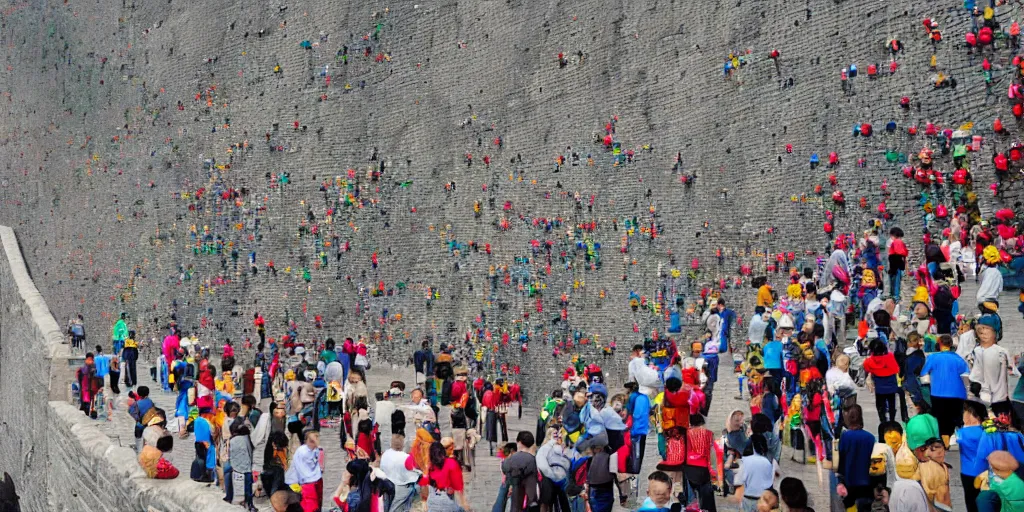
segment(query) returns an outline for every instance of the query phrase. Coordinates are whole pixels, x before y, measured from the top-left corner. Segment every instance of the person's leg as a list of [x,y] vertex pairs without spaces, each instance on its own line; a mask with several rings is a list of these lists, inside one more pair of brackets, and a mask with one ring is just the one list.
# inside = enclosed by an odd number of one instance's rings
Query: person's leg
[[711,482],[708,482],[697,487],[697,495],[701,509],[707,512],[717,512],[717,508],[715,498],[713,486]]
[[244,481],[245,505],[250,508],[254,507],[253,502],[253,483],[252,472],[243,473]]
[[507,427],[506,414],[500,413],[498,416],[498,421],[500,422],[501,430],[502,442],[507,444],[508,440],[508,432]]
[[964,491],[964,496],[967,512],[978,512],[978,509],[976,501],[980,491],[980,490],[974,487],[974,477],[968,476],[961,473],[960,476],[961,481]]
[[976,499],[976,510],[979,512],[1001,512],[1001,500],[998,494],[991,490],[987,491],[980,491]]
[[636,455],[637,465],[636,464],[637,474],[641,472],[642,464],[645,454],[647,435],[638,435],[631,438],[633,445],[633,450]]
[[508,497],[508,487],[507,483],[503,481],[500,485],[498,491],[497,497],[493,506],[492,507],[492,512],[503,512],[506,510],[506,506]]
[[546,434],[546,422],[538,417],[536,428],[535,436],[536,442],[534,443],[538,446],[543,444]]
[[885,401],[885,394],[876,393],[875,398],[876,406],[876,410],[880,421],[884,419],[886,410],[885,409],[886,406]]
[[224,482],[225,496],[224,501],[232,504],[234,496],[233,487],[233,477],[230,466],[225,466],[223,470],[224,476]]
[[889,421],[896,421],[897,414],[896,405],[896,394],[892,393],[887,395],[886,399],[889,419]]
[[901,389],[896,395],[899,401],[901,418],[905,424],[909,421],[909,417],[905,391]]

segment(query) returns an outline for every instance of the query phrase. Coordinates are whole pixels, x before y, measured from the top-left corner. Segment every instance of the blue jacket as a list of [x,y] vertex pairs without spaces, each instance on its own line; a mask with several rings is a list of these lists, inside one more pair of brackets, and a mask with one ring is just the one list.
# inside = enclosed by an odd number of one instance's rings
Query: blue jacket
[[129,407],[129,413],[132,418],[136,420],[136,427],[144,427],[141,422],[146,413],[152,408],[154,404],[150,398],[147,397],[137,401],[133,405]]
[[719,313],[721,320],[721,324],[720,353],[728,351],[730,346],[730,337],[732,328],[736,321],[736,313],[732,310],[727,308]]
[[432,376],[434,372],[433,368],[434,358],[432,351],[420,349],[414,353],[414,367],[416,372],[421,373],[428,376]]
[[920,382],[920,375],[926,360],[926,356],[922,350],[917,350],[907,355],[905,363],[905,368],[904,387],[909,392],[914,403],[920,403],[924,401],[923,393]]
[[871,485],[869,471],[872,453],[876,441],[874,436],[869,432],[859,429],[848,429],[843,431],[839,441],[839,470],[837,474],[841,476],[840,482],[848,487],[865,486]]
[[650,414],[651,408],[650,399],[645,395],[638,392],[632,392],[629,398],[632,407],[630,410],[633,420],[631,431],[631,436],[647,435],[650,430]]
[[938,352],[928,356],[921,371],[921,375],[931,375],[931,397],[952,398],[966,399],[967,395],[961,376],[970,370],[963,358],[954,352],[953,351]]

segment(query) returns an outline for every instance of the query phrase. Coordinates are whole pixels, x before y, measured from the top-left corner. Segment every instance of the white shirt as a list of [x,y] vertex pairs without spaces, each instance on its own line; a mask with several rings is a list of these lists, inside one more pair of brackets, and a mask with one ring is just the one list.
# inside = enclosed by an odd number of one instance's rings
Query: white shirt
[[428,400],[424,398],[420,402],[419,404],[414,404],[402,405],[401,407],[409,412],[406,418],[411,417],[415,418],[416,413],[422,415],[423,420],[426,421],[436,422],[436,417],[434,411],[430,406]]
[[856,388],[854,382],[848,373],[841,370],[837,367],[831,367],[826,373],[825,378],[827,387],[830,394],[834,394],[840,389],[846,389],[855,390]]
[[762,315],[758,315],[754,314],[749,322],[748,333],[748,340],[752,343],[763,343],[766,328],[767,330],[768,323],[764,321]]
[[999,295],[1003,289],[1003,278],[998,268],[986,265],[982,271],[980,277],[980,282],[977,294],[977,303],[980,304],[987,301],[998,300]]
[[412,470],[407,469],[406,461],[412,456],[402,451],[396,451],[390,448],[382,454],[380,468],[391,482],[398,486],[413,484],[419,479],[420,473],[414,469]]
[[628,367],[628,375],[630,380],[635,380],[639,386],[639,392],[645,394],[649,395],[661,386],[661,382],[657,370],[653,369],[646,365],[643,357],[636,357],[630,360]]
[[976,336],[973,330],[969,330],[959,336],[956,349],[956,353],[962,357],[966,361],[968,361],[973,353],[977,345],[977,341]]
[[986,348],[978,346],[974,349],[973,355],[974,361],[969,378],[971,382],[979,382],[982,386],[980,396],[981,400],[989,404],[1005,401],[1009,399],[1008,373],[1009,369],[1009,355],[1006,349],[996,344]]
[[392,434],[392,421],[391,423],[392,414],[396,409],[396,405],[390,400],[381,400],[375,402],[374,413],[374,421],[379,427],[379,436],[381,447],[390,446]]
[[314,483],[322,479],[322,468],[320,467],[319,460],[322,449],[318,448],[311,450],[307,445],[303,444],[296,451],[293,457],[290,470],[286,475],[286,482],[288,485],[297,484],[301,485],[310,483]]
[[892,485],[889,503],[890,510],[904,512],[929,512],[930,509],[927,497],[920,483],[914,480],[909,479],[898,478]]
[[773,487],[775,470],[775,463],[764,456],[754,454],[742,458],[741,468],[734,480],[735,485],[744,487],[743,496],[752,498],[759,497],[767,489]]

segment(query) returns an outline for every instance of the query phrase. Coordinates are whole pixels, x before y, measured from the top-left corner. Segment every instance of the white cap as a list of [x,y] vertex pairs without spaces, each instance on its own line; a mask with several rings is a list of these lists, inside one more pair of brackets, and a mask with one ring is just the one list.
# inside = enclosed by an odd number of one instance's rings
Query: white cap
[[788,314],[785,314],[779,319],[778,326],[779,329],[794,329],[794,322],[792,317]]

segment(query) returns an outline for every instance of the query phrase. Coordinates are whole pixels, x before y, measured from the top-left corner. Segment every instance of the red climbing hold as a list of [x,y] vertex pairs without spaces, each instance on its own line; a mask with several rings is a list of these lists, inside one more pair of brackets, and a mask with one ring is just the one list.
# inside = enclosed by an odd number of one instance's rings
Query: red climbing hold
[[993,161],[995,168],[998,172],[1006,172],[1009,170],[1008,165],[1008,160],[1005,154],[999,153],[993,157]]
[[986,58],[984,58],[982,63],[982,67],[984,71],[989,71],[991,70],[991,66],[990,61]]
[[837,165],[839,162],[839,158],[836,152],[831,152],[829,155],[829,165]]
[[860,128],[860,130],[861,136],[866,137],[870,137],[872,133],[872,125],[869,123],[863,123]]
[[1021,118],[1024,114],[1024,106],[1021,106],[1023,105],[1019,103],[1013,105],[1012,110],[1013,115],[1017,118]]
[[780,52],[776,49],[773,49],[770,53],[770,55],[769,55],[771,59],[776,59],[780,56]]
[[933,136],[937,135],[938,131],[936,126],[932,123],[930,122],[926,124],[926,129],[925,134],[928,136]]
[[845,201],[845,197],[842,191],[838,190],[837,190],[832,193],[832,199],[835,203],[839,204],[843,204]]
[[793,148],[792,144],[786,144],[785,148],[787,153],[791,153],[793,152]]
[[903,96],[900,100],[900,106],[905,109],[909,109],[910,107],[910,98],[906,96]]
[[832,234],[833,230],[833,225],[829,222],[825,222],[823,228],[825,233],[828,234]]
[[1002,122],[1000,118],[996,118],[993,122],[993,130],[997,133],[1003,133],[1004,131],[1004,127]]

